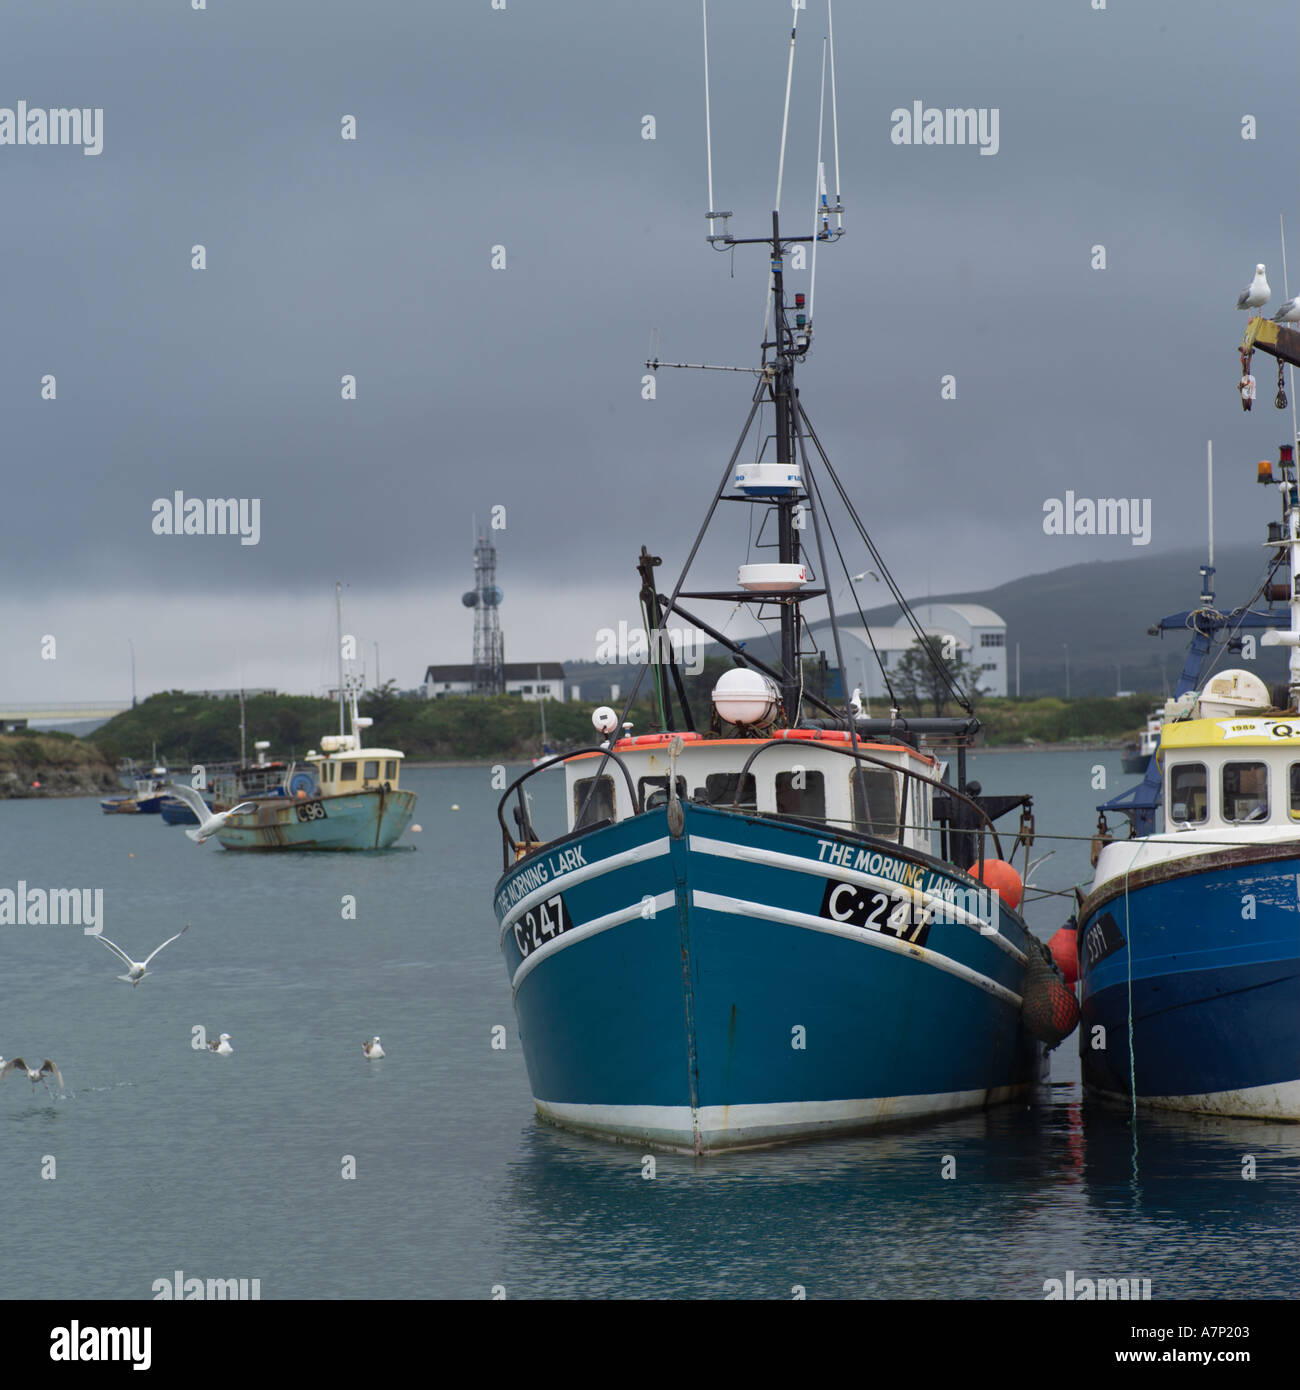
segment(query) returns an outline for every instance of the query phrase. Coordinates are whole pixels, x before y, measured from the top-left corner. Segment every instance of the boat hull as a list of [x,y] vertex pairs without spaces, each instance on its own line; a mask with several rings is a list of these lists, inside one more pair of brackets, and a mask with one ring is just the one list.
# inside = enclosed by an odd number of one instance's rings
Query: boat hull
[[[194,811],[184,802],[176,798],[165,798],[160,807],[160,813],[163,823],[170,825],[196,825],[200,822]],[[211,809],[211,803],[204,801],[206,805]]]
[[1162,1109],[1294,1121],[1300,1118],[1300,857],[1294,845],[1259,850],[1246,847],[1145,867],[1130,874],[1127,893],[1094,892],[1080,912],[1080,1053],[1085,1091],[1093,1098]]
[[762,817],[685,804],[681,836],[672,835],[665,808],[555,844],[511,869],[498,885],[497,914],[532,1091],[539,1115],[560,1125],[615,1138],[700,1153],[848,1132],[986,1106],[1026,1093],[1045,1073],[1043,1050],[1024,1033],[1019,1014],[1025,928],[1018,917],[997,905],[998,940],[963,922],[934,920],[919,944],[888,933],[884,911],[872,927],[854,925],[874,894],[898,891],[898,873],[933,886],[965,877],[899,847]]
[[229,818],[215,838],[226,848],[233,850],[367,850],[390,848],[412,821],[417,794],[403,789],[389,790],[378,788],[336,796],[308,798],[268,797],[256,800],[256,810]]

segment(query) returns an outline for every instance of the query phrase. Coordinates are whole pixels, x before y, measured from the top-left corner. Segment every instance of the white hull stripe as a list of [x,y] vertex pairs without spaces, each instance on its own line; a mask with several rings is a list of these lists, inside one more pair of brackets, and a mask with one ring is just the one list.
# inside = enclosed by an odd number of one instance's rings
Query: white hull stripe
[[[1275,1121],[1300,1121],[1300,1080],[1210,1093],[1160,1096],[1138,1096],[1138,1105],[1159,1109]],[[1129,1096],[1088,1087],[1089,1093],[1125,1107],[1132,1106]]]
[[[939,896],[904,886],[888,878],[803,857],[692,835],[689,848],[695,852],[782,868],[884,890],[896,897],[904,897],[941,915],[942,921],[953,921],[974,929],[1022,965],[1026,963],[1026,955],[998,930],[992,929],[978,916]],[[989,890],[991,902],[997,898],[994,890]]]
[[669,851],[669,838],[663,837],[562,874],[528,893],[510,908],[502,919],[499,934],[499,947],[503,944],[505,935],[520,917],[539,903],[574,885],[623,867],[666,855]]
[[[560,950],[612,928],[639,918],[653,921],[658,912],[676,907],[676,891],[669,891],[572,928],[538,947],[522,960],[512,979],[512,991],[517,991],[522,980],[544,959]],[[653,912],[647,905],[653,902]]]
[[992,979],[941,953],[874,931],[804,913],[696,890],[693,894],[694,907],[743,916],[825,933],[908,957],[952,975],[1019,1009],[1022,997]]
[[1008,1100],[1030,1083],[1020,1087],[1007,1086],[986,1090],[856,1099],[707,1106],[694,1111],[690,1106],[595,1105],[534,1100],[542,1116],[565,1127],[669,1145],[689,1152],[694,1149],[697,1127],[702,1146],[710,1149],[757,1145],[806,1134],[861,1127],[974,1108]]

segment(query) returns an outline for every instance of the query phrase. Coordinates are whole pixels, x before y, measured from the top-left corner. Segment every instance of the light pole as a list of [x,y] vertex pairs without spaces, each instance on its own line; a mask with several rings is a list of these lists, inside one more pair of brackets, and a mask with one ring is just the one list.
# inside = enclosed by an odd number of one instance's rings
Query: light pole
[[1066,700],[1071,698],[1070,680],[1069,643],[1063,643],[1065,654]]
[[130,651],[131,685],[131,705],[134,709],[137,703],[136,696],[135,663],[135,657],[133,639],[128,639],[128,643]]

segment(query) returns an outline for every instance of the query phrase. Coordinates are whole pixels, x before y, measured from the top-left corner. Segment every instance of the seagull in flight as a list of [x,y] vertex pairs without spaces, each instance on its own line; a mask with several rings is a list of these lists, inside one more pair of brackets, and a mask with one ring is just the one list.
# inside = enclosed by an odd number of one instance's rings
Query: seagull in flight
[[172,787],[173,794],[186,803],[198,818],[199,823],[196,828],[186,828],[185,833],[193,842],[200,844],[215,835],[226,823],[231,816],[256,809],[256,803],[250,801],[241,803],[224,812],[214,814],[194,788],[178,783]]
[[385,1057],[385,1053],[380,1044],[380,1039],[378,1034],[374,1038],[363,1043],[363,1050],[364,1054],[367,1059],[377,1059]]
[[53,1076],[62,1090],[64,1085],[62,1076],[56,1064],[47,1058],[39,1069],[31,1069],[22,1058],[15,1058],[0,1066],[0,1081],[11,1073],[21,1069],[32,1084],[33,1092],[38,1083],[44,1084],[49,1091],[48,1083],[45,1078],[47,1074]]
[[1265,267],[1262,262],[1256,265],[1255,277],[1250,285],[1239,295],[1236,306],[1238,310],[1257,309],[1266,303],[1270,296],[1271,292],[1265,273]]
[[1276,313],[1272,316],[1274,321],[1280,324],[1300,322],[1300,296],[1296,296],[1283,302]]
[[227,1033],[221,1033],[219,1041],[208,1041],[207,1046],[208,1050],[217,1054],[225,1056],[233,1055],[234,1048],[230,1045],[232,1036]]
[[118,946],[107,938],[100,935],[97,939],[105,946],[113,951],[128,967],[128,974],[116,977],[135,986],[146,975],[148,965],[160,951],[184,934],[190,928],[188,923],[181,931],[158,946],[143,962],[135,962]]

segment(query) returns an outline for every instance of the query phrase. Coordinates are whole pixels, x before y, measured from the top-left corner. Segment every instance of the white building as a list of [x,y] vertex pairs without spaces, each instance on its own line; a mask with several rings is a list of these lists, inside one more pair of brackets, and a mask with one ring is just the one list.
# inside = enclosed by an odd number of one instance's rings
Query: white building
[[[1006,623],[995,611],[978,604],[925,603],[912,608],[917,624],[926,634],[942,643],[947,639],[968,667],[978,673],[978,688],[986,695],[1005,696],[1007,692],[1006,650]],[[845,686],[848,691],[859,686],[867,699],[878,700],[888,698],[880,667],[893,672],[916,642],[915,635],[906,618],[902,616],[891,626],[871,626],[869,642],[865,630],[859,625],[839,627],[846,671]],[[825,651],[829,646],[829,624],[817,624],[818,639]],[[873,643],[879,654],[879,660],[871,648]]]
[[[565,701],[565,682],[563,664],[556,662],[530,663],[525,662],[504,664],[505,694],[533,701],[545,699]],[[474,669],[472,665],[428,666],[422,688],[427,699],[434,699],[454,695],[473,694]]]

